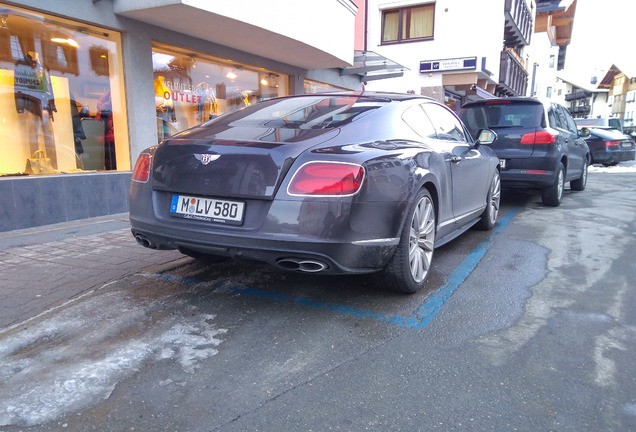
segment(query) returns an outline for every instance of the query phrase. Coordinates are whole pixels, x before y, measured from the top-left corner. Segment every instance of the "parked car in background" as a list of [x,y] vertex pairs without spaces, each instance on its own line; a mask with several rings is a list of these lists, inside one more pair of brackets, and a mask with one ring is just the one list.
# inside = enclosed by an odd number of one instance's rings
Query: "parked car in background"
[[264,101],[231,113],[182,132],[142,152],[135,165],[130,192],[130,220],[134,237],[144,246],[159,249],[176,249],[196,258],[217,256],[266,262],[284,270],[321,274],[381,272],[386,287],[400,292],[416,292],[424,285],[435,248],[455,238],[473,225],[490,230],[496,223],[500,201],[499,159],[488,146],[497,136],[491,131],[482,131],[476,142],[456,115],[444,105],[422,96],[347,92],[343,93],[292,96]]
[[591,160],[589,149],[583,138],[587,130],[579,132],[573,119],[568,110],[559,104],[544,102],[534,98],[498,98],[470,102],[464,105],[460,112],[460,116],[473,136],[477,135],[481,129],[487,128],[496,132],[498,138],[491,147],[500,159],[502,187],[517,188],[535,188],[541,190],[543,204],[549,206],[559,206],[562,200],[565,183],[569,181],[572,190],[581,191],[585,189],[587,178],[588,166]]
[[599,118],[591,118],[575,119],[575,124],[576,122],[578,128],[584,127],[593,128],[611,129],[615,129],[623,133],[623,128],[621,120],[622,119],[609,117],[609,118],[597,117]]
[[635,159],[636,155],[636,146],[633,139],[615,129],[590,128],[590,136],[585,139],[590,150],[593,164],[601,164],[607,166],[612,166],[624,161],[630,161]]

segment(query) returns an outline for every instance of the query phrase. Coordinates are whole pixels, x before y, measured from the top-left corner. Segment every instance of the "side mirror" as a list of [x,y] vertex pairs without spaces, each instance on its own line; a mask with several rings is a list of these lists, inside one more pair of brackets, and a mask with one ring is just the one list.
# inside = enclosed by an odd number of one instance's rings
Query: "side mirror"
[[489,129],[481,129],[478,134],[476,142],[476,146],[483,145],[489,145],[493,143],[497,138],[497,134],[493,131]]
[[590,130],[586,127],[582,127],[578,132],[579,137],[581,137],[585,138],[590,136]]

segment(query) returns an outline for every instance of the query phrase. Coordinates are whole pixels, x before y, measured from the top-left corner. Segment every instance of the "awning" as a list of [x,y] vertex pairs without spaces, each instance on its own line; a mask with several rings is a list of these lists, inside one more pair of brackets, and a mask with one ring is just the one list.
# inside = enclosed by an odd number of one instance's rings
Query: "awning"
[[405,71],[409,69],[383,56],[372,51],[355,50],[354,61],[353,66],[341,68],[341,75],[359,75],[362,82],[391,78],[402,77]]
[[476,85],[475,85],[470,89],[475,92],[476,96],[477,96],[481,99],[488,99],[495,98],[496,96],[484,89]]
[[[216,44],[215,52],[223,52],[226,47],[305,69],[319,69],[345,67],[351,65],[351,54],[354,47],[353,28],[357,8],[352,1],[330,1],[312,9],[312,19],[304,20],[301,25],[295,20],[286,20],[284,16],[299,17],[307,14],[307,2],[294,0],[279,0],[272,4],[247,0],[222,1],[184,0],[112,0],[115,14]],[[325,30],[325,22],[333,23],[329,38],[319,37]],[[219,57],[227,58],[233,53],[222,53]],[[250,14],[244,11],[244,7],[250,7]],[[331,43],[338,39],[341,43]],[[166,42],[171,36],[166,36]]]

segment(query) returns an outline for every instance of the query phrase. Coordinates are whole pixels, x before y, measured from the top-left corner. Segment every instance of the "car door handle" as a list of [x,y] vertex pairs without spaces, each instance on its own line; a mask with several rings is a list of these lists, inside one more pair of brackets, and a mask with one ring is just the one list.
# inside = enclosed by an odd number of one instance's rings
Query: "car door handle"
[[454,156],[450,158],[450,161],[453,163],[458,163],[462,160],[461,157],[458,156]]

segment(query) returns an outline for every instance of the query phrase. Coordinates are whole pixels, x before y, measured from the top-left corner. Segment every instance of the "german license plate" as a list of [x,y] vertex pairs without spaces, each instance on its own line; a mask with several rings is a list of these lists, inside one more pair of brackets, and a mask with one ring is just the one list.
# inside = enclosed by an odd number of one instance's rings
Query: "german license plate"
[[500,159],[499,164],[502,170],[503,169],[506,167],[506,160],[504,159]]
[[245,202],[223,200],[179,195],[173,195],[170,210],[171,215],[188,219],[200,220],[235,225],[242,225],[245,205]]
[[628,148],[632,146],[633,145],[629,142],[623,142],[622,145],[622,147],[628,147]]

